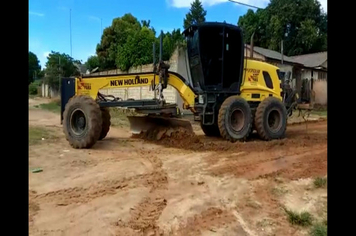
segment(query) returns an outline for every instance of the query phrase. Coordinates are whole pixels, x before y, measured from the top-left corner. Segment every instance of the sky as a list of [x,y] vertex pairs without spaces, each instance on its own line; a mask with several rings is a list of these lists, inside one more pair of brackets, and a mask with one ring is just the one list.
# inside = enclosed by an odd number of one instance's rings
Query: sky
[[[104,0],[100,1],[96,0],[29,0],[29,51],[35,53],[40,61],[41,66],[44,67],[48,54],[52,51],[69,54],[75,59],[80,60],[84,63],[88,57],[95,54],[96,45],[100,42],[102,31],[105,28],[110,26],[114,18],[123,16],[126,13],[130,13],[140,20],[150,20],[152,25],[158,33],[160,30],[169,31],[179,28],[183,29],[183,20],[190,7],[191,0]],[[240,16],[246,13],[249,8],[226,0],[201,0],[206,11],[207,9],[206,21],[215,21],[236,24]],[[235,0],[262,8],[268,5],[269,0]],[[327,12],[327,0],[319,0],[325,12]]]

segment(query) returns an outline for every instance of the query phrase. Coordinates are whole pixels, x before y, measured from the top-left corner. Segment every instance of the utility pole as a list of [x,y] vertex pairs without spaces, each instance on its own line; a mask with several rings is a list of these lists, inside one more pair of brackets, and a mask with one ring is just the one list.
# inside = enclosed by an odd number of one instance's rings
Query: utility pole
[[284,60],[284,47],[283,49],[284,44],[284,40],[282,38],[281,43],[281,64],[283,64]]
[[70,46],[71,58],[72,56],[72,36],[71,21],[71,8],[70,11]]

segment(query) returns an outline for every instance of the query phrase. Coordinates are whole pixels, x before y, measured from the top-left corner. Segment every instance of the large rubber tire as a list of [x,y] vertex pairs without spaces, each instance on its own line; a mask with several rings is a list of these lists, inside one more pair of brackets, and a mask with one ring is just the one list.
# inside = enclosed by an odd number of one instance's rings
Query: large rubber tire
[[286,130],[287,124],[287,113],[286,109],[284,105],[281,101],[274,97],[268,97],[260,103],[256,110],[255,119],[255,126],[258,134],[261,139],[266,140],[279,139],[284,138]]
[[111,123],[111,119],[110,110],[107,108],[101,108],[102,120],[102,128],[101,133],[99,139],[100,140],[104,139],[107,135],[110,129]]
[[221,106],[219,110],[218,122],[218,126],[220,131],[221,136],[225,139],[229,140],[230,142],[243,141],[247,139],[250,133],[252,126],[252,116],[250,107],[246,100],[241,97],[237,96],[231,96],[226,99]]
[[216,124],[212,125],[203,125],[201,122],[200,124],[201,128],[206,136],[215,137],[220,137],[220,135],[221,137],[219,128]]
[[72,147],[78,149],[86,148],[90,148],[96,143],[100,136],[102,129],[102,116],[101,111],[99,106],[94,99],[88,96],[83,95],[79,95],[71,98],[66,105],[63,115],[63,130],[67,140]]

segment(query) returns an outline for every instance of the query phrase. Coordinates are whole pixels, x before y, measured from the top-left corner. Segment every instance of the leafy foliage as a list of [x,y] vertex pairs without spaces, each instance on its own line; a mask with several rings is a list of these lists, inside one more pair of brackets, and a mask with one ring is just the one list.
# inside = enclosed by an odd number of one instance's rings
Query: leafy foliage
[[[85,65],[91,70],[98,66],[100,71],[118,68],[123,71],[128,71],[131,67],[135,67],[140,65],[152,63],[153,59],[152,51],[154,42],[156,47],[155,55],[157,60],[159,56],[159,34],[156,38],[156,31],[150,24],[150,20],[139,20],[131,14],[128,13],[121,17],[115,18],[110,26],[104,30],[101,40],[96,49],[97,56],[89,57]],[[177,45],[179,45],[184,39],[179,29],[175,29],[171,32],[163,33],[163,60],[169,60]]]
[[85,64],[88,70],[91,71],[97,67],[101,66],[100,65],[98,56],[94,55],[95,56],[90,56],[87,60],[87,62]]
[[29,95],[37,95],[38,93],[38,88],[41,84],[41,81],[39,80],[35,80],[35,81],[29,84]]
[[128,71],[130,67],[134,67],[152,62],[152,46],[155,41],[155,36],[153,31],[144,26],[139,31],[135,32],[131,35],[128,36],[126,43],[118,46],[118,54],[116,59],[116,63],[117,67],[123,71]]
[[41,71],[41,68],[40,63],[37,57],[37,55],[29,51],[28,56],[29,69],[28,84],[29,84],[33,82],[35,78],[35,75],[37,78]]
[[205,17],[207,13],[207,11],[203,9],[202,2],[199,0],[195,0],[191,3],[191,7],[189,12],[187,13],[185,18],[183,22],[184,25],[184,29],[188,28],[189,26],[193,24],[197,24],[205,22]]
[[308,226],[312,225],[313,217],[309,212],[304,211],[300,213],[295,212],[284,208],[285,212],[286,212],[288,217],[288,221],[293,225]]
[[270,4],[264,9],[257,10],[256,12],[250,10],[244,15],[239,18],[238,25],[244,30],[244,41],[249,42],[251,36],[255,31],[254,45],[279,51],[281,46],[281,40],[284,40],[284,53],[289,56],[317,52],[327,50],[327,14],[322,11],[320,3],[314,0],[271,0]]
[[78,68],[75,64],[80,64],[80,62],[73,59],[73,58],[66,54],[52,51],[47,58],[45,73],[46,73],[45,79],[46,81],[52,88],[57,89],[59,88],[59,78],[80,75]]
[[174,51],[176,47],[182,44],[184,40],[184,38],[180,30],[181,29],[174,29],[171,33],[169,32],[165,33],[163,37],[163,52],[162,59],[165,60],[169,60]]

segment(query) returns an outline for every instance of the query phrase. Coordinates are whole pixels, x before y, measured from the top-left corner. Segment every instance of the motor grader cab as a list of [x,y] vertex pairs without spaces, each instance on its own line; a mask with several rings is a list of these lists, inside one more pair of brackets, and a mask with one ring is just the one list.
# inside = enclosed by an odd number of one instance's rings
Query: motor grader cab
[[[165,101],[162,91],[169,85],[176,89],[183,101],[183,108],[191,111],[194,115],[195,121],[199,121],[202,129],[207,136],[219,136],[232,142],[240,140],[246,140],[254,129],[262,139],[267,140],[282,138],[285,134],[287,118],[287,111],[283,102],[281,80],[279,73],[279,68],[267,63],[244,58],[244,47],[242,31],[237,26],[224,23],[203,23],[198,25],[192,25],[183,32],[186,39],[188,60],[187,64],[188,78],[169,70],[169,65],[159,61],[153,72],[96,76],[88,76],[76,78],[62,78],[61,116],[63,123],[63,129],[67,139],[73,148],[89,148],[106,136],[110,128],[110,107],[124,107],[134,109],[140,116],[128,116],[133,132],[144,132],[157,126],[179,126],[192,130],[190,121],[183,119],[176,104],[170,104]],[[100,89],[139,87],[148,86],[153,89],[152,99],[136,100],[128,100],[110,95],[101,94]],[[161,35],[160,52],[160,59],[162,54],[162,37]]]

